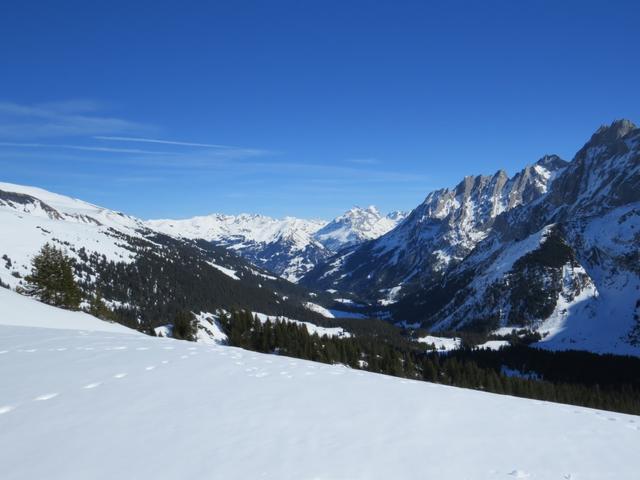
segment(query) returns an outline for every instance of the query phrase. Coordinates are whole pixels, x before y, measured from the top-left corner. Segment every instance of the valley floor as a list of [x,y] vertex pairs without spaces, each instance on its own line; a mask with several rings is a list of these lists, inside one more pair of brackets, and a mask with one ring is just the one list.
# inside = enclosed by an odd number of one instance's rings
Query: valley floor
[[[218,345],[204,345],[145,336],[119,327],[103,328],[94,317],[52,309],[5,290],[0,298],[0,459],[2,479],[103,479],[126,478],[173,479],[196,478],[244,479],[265,478],[290,479],[511,479],[634,479],[640,469],[640,417],[509,397],[408,380]],[[70,316],[66,329],[42,328],[50,315]],[[29,316],[7,306],[24,305],[24,312],[39,310],[37,327]]]

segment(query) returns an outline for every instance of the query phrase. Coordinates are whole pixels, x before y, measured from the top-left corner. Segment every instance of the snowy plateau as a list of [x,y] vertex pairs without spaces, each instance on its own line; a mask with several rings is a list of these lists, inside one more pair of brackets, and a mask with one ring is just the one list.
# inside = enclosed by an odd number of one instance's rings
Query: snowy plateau
[[222,345],[207,345],[149,336],[79,313],[55,309],[0,287],[0,462],[2,480],[143,478],[148,479],[476,479],[631,480],[637,478],[640,462],[636,450],[640,440],[640,417],[498,395],[402,379],[284,357],[260,354]]

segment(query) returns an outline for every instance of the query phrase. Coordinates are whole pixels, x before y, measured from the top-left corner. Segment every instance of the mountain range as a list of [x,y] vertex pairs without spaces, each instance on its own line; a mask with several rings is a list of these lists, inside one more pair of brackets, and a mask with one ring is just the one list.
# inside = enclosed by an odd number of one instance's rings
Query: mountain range
[[144,220],[36,188],[0,183],[0,283],[18,289],[28,272],[30,259],[46,241],[65,247],[76,261],[76,276],[85,292],[99,291],[120,322],[148,332],[170,323],[174,313],[186,307],[204,319],[214,312],[239,308],[323,325],[331,315],[327,309],[342,305],[356,317],[374,317],[435,332],[467,331],[496,334],[522,328],[539,332],[544,337],[539,345],[554,349],[579,349],[640,355],[640,129],[626,119],[599,128],[570,161],[549,154],[512,175],[500,170],[492,175],[467,176],[454,187],[432,191],[412,212],[383,215],[376,209],[355,207],[330,222],[289,217],[275,219],[260,215],[211,215],[183,220]]
[[359,244],[378,237],[391,230],[407,215],[403,212],[394,212],[384,216],[373,205],[366,208],[354,207],[342,215],[329,222],[318,220],[308,220],[291,217],[276,219],[267,216],[252,214],[229,215],[215,214],[180,220],[151,220],[146,223],[149,227],[167,234],[183,238],[206,240],[234,251],[254,264],[266,269],[275,274],[294,282],[343,248]]
[[388,305],[393,321],[415,322],[433,331],[462,330],[490,331],[526,327],[543,333],[547,347],[638,353],[640,334],[640,130],[629,120],[620,120],[598,129],[569,163],[551,154],[511,177],[501,171],[492,176],[467,177],[453,189],[444,189],[431,193],[398,227],[377,239],[335,256],[306,275],[300,282],[305,285],[351,292],[370,302]]

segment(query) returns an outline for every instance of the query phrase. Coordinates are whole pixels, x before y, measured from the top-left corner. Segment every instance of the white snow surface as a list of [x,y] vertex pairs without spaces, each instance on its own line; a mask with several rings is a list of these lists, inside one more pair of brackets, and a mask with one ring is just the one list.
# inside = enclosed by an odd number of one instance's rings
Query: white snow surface
[[[3,480],[150,478],[156,480],[195,478],[248,479],[486,479],[636,479],[640,464],[637,447],[640,441],[640,417],[492,394],[408,380],[218,345],[204,345],[134,334],[96,329],[98,319],[77,330],[0,324],[0,459]],[[78,315],[44,306],[38,322],[57,323]],[[33,322],[23,315],[27,299],[17,299],[6,310],[16,324],[27,325]]]
[[197,343],[216,344],[226,344],[228,339],[226,334],[223,331],[218,320],[218,316],[207,312],[201,312],[195,315],[196,327],[197,331],[196,336]]
[[447,351],[459,349],[461,345],[461,339],[457,337],[452,338],[450,337],[441,337],[429,335],[422,337],[418,338],[417,341],[421,343],[431,344],[435,345],[436,349],[439,350]]
[[490,340],[482,344],[477,345],[475,348],[480,349],[498,350],[509,345],[509,341],[503,340]]
[[306,302],[302,305],[306,308],[317,313],[318,313],[326,318],[335,318],[335,317],[331,312],[330,310],[322,306],[312,302]]
[[304,307],[310,310],[320,314],[326,318],[367,318],[367,316],[361,313],[353,312],[346,311],[337,309],[329,309],[315,303],[311,302],[304,302]]
[[398,285],[389,289],[383,289],[379,292],[385,296],[378,300],[378,304],[383,306],[387,306],[397,301],[399,297],[402,287],[402,285]]
[[280,322],[293,323],[299,325],[304,325],[310,335],[316,334],[321,337],[325,335],[328,337],[339,337],[346,338],[351,337],[351,333],[347,332],[341,327],[324,327],[307,322],[297,320],[282,316],[277,316],[269,315],[258,312],[252,312],[253,315],[257,316],[260,322],[264,323],[267,321],[274,323],[279,320]]
[[232,269],[218,265],[212,262],[208,263],[215,268],[229,277],[235,280],[240,280],[240,279],[237,275],[236,271]]
[[13,291],[0,287],[0,326],[36,327],[58,329],[87,330],[141,335],[139,333],[119,324],[103,321],[83,312],[74,312],[51,307],[36,300],[19,294]]

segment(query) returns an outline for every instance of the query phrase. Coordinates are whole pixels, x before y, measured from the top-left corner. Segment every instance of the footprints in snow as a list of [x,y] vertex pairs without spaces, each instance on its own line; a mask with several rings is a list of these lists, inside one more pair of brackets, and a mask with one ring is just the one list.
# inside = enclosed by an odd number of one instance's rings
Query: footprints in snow
[[[107,346],[97,348],[93,346],[79,346],[71,349],[77,351],[93,351],[97,350],[108,351],[123,351],[133,347],[121,346]],[[39,403],[51,400],[61,395],[59,392],[49,392],[35,397],[30,401]],[[0,416],[16,410],[20,405],[0,405]],[[85,385],[79,388],[82,390],[92,390],[101,386],[105,382],[97,381]],[[39,350],[35,348],[20,348],[12,351],[18,353],[33,353]],[[181,358],[187,359],[198,354],[196,347],[189,347],[189,355],[183,355]],[[64,352],[70,350],[68,347],[56,347],[46,349],[46,351],[53,352]],[[122,379],[128,376],[128,372],[119,372],[110,377],[117,380]],[[145,372],[153,371],[158,367],[155,365],[149,365],[143,368]],[[139,346],[141,347],[135,347],[135,351],[145,351],[150,350],[150,347]],[[169,360],[160,360],[160,364],[165,365],[170,364]],[[1,350],[0,354],[8,354],[13,350]],[[162,349],[169,350],[175,350],[174,346],[167,346]],[[79,336],[86,336],[83,332]]]
[[34,401],[46,401],[54,398],[58,396],[60,394],[56,393],[47,393],[34,398]]
[[520,470],[513,470],[513,471],[508,474],[508,475],[513,477],[514,478],[520,479],[529,478],[530,476],[529,474]]

